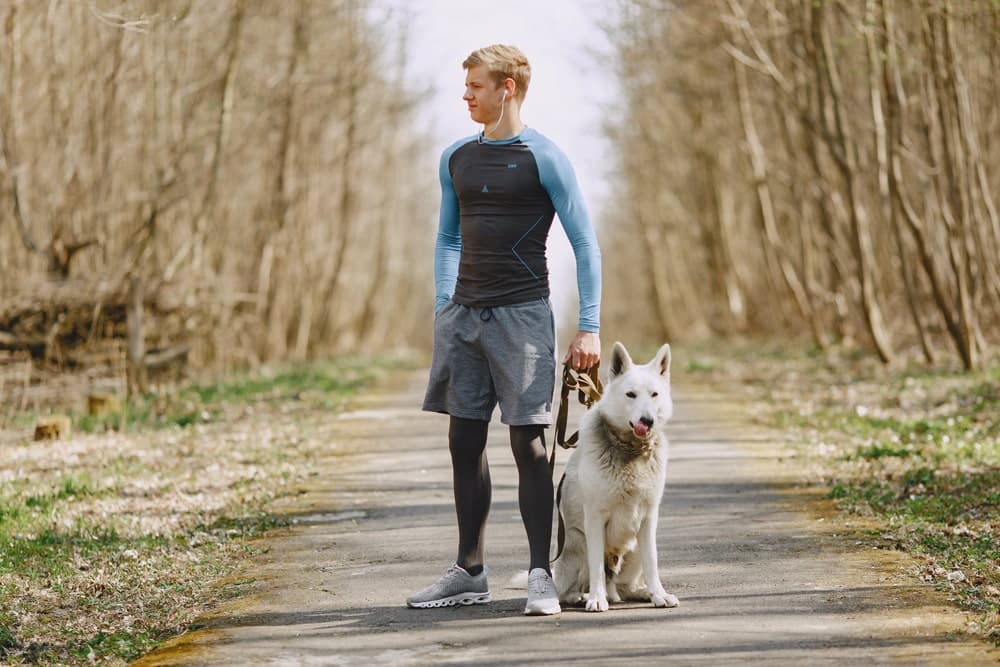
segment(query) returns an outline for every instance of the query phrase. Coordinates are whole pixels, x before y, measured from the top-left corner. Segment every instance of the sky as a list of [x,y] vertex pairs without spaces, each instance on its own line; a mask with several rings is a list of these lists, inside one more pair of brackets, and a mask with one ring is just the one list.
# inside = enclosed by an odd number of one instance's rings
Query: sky
[[[476,0],[382,0],[381,6],[397,9],[408,18],[408,79],[419,89],[431,89],[414,121],[434,137],[437,156],[432,156],[427,168],[436,169],[439,152],[459,138],[477,133],[483,127],[471,121],[463,99],[465,73],[460,64],[474,49],[496,43],[510,44],[522,49],[532,66],[532,79],[521,112],[521,120],[555,142],[566,153],[574,167],[595,226],[607,194],[607,175],[613,161],[600,128],[617,90],[613,75],[599,56],[611,50],[600,24],[612,17],[609,8],[615,4],[596,0],[507,0],[491,2]],[[549,239],[550,279],[553,304],[560,322],[560,344],[566,343],[562,332],[575,328],[576,317],[559,316],[575,298],[576,286],[572,252],[559,224],[555,222]]]

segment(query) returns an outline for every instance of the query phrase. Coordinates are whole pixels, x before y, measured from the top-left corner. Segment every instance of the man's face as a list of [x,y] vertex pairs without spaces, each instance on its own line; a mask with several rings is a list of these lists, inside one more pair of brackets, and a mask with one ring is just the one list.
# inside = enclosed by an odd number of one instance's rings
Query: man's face
[[493,79],[489,76],[485,66],[480,65],[468,68],[463,99],[467,103],[471,118],[475,123],[486,124],[494,122],[499,118],[503,96],[503,88],[496,85]]

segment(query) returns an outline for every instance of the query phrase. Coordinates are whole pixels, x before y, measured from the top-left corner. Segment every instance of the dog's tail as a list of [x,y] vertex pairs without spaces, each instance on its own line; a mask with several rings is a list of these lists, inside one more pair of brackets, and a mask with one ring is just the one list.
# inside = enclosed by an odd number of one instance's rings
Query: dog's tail
[[506,588],[513,589],[526,590],[528,587],[528,576],[529,574],[527,570],[523,570],[516,573],[512,576],[506,585]]

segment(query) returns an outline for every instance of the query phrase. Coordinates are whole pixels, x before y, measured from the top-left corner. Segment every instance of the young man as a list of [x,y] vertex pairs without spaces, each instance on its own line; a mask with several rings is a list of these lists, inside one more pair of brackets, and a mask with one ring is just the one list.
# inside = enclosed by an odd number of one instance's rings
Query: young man
[[555,339],[545,252],[547,237],[555,212],[565,229],[576,258],[580,308],[579,329],[564,358],[581,370],[599,362],[600,252],[573,170],[564,154],[550,141],[521,122],[520,111],[530,81],[530,67],[523,53],[512,46],[494,45],[474,51],[462,64],[467,73],[464,98],[472,119],[485,127],[478,135],[462,139],[445,150],[440,163],[442,198],[435,257],[436,294],[433,361],[423,410],[450,414],[449,438],[459,535],[457,561],[439,581],[407,599],[408,606],[420,608],[489,602],[490,598],[484,561],[484,529],[491,501],[491,483],[485,448],[488,423],[498,402],[503,423],[509,425],[511,445],[518,470],[520,510],[529,541],[530,558],[527,614],[553,614],[561,611],[549,568],[553,491],[542,432],[550,424],[555,375]]

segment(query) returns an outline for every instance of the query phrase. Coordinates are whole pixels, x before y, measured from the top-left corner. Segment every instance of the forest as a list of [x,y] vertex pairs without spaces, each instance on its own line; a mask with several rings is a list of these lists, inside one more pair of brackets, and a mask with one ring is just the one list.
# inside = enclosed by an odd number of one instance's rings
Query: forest
[[[367,2],[303,0],[289,2],[148,0],[127,3],[6,0],[0,4],[0,311],[0,354],[7,351],[6,366],[34,365],[35,373],[96,367],[149,369],[180,364],[195,371],[253,367],[269,361],[295,361],[362,349],[373,340],[384,346],[418,345],[427,338],[423,299],[414,298],[414,285],[430,284],[430,264],[412,260],[414,255],[430,255],[436,221],[436,174],[419,166],[432,151],[426,136],[405,127],[414,94],[399,91],[406,37],[390,12],[375,12]],[[147,384],[136,374],[137,389]]]
[[980,367],[998,341],[1000,306],[1000,217],[995,193],[1000,189],[1000,85],[995,74],[1000,64],[1000,3],[974,0],[787,0],[647,1],[622,2],[621,22],[610,29],[628,112],[611,130],[623,167],[618,200],[624,202],[605,223],[609,238],[605,251],[609,298],[641,285],[652,307],[645,325],[649,336],[678,339],[746,334],[806,339],[822,350],[839,343],[859,346],[887,362],[912,351],[927,363],[956,358],[966,370]]
[[[432,138],[406,126],[416,93],[400,93],[406,46],[405,22],[358,0],[269,3],[140,0],[123,9],[109,3],[5,1],[2,6],[3,45],[0,66],[0,344],[6,363],[61,369],[114,366],[227,370],[371,349],[429,345],[426,311],[437,206]],[[811,0],[621,1],[608,30],[625,113],[608,117],[607,132],[622,169],[612,188],[621,204],[596,218],[605,257],[604,320],[617,323],[637,292],[652,306],[628,317],[631,339],[684,341],[745,336],[805,339],[821,349],[843,344],[869,350],[884,362],[916,353],[930,365],[954,357],[966,370],[982,366],[1000,332],[1000,216],[994,194],[1000,186],[1000,82],[1000,4],[986,0],[874,0],[815,2]]]

